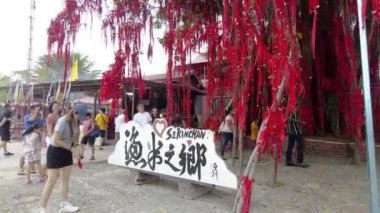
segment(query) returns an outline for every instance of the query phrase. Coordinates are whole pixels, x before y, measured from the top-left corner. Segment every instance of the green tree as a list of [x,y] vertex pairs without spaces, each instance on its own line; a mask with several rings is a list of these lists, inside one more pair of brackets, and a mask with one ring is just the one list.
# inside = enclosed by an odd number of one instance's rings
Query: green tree
[[[61,80],[64,72],[64,66],[65,62],[63,58],[59,60],[56,55],[50,56],[50,59],[48,55],[44,55],[39,58],[35,67],[32,74],[32,78],[38,83],[46,83],[51,82],[54,76],[55,81]],[[84,56],[79,53],[72,53],[71,56],[70,67],[68,72],[67,77],[69,77],[71,70],[71,66],[76,58],[78,62],[78,80],[88,80],[95,79],[99,78],[101,71],[99,70],[93,70],[92,68],[94,64],[89,58],[88,56]]]

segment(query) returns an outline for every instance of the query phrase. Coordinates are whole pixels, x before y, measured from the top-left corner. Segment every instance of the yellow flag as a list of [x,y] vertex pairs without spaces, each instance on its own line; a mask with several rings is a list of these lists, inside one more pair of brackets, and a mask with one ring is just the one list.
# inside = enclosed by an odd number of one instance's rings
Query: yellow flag
[[70,76],[69,81],[74,81],[78,80],[78,63],[76,58],[75,61],[72,67],[71,75]]

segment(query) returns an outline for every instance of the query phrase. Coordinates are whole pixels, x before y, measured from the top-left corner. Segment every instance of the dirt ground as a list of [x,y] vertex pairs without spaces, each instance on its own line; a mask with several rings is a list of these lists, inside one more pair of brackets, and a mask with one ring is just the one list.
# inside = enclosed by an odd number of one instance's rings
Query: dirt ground
[[[274,188],[271,184],[273,163],[269,160],[261,162],[256,170],[255,186],[252,201],[253,206],[251,212],[328,212],[361,213],[370,211],[369,205],[370,199],[368,173],[366,163],[359,166],[351,165],[349,160],[341,159],[324,158],[315,156],[307,156],[307,162],[311,165],[308,169],[280,166],[279,170],[278,185]],[[108,146],[102,151],[98,151],[96,161],[88,162],[89,155],[85,160],[83,169],[74,168],[71,182],[70,201],[81,208],[81,212],[88,213],[166,213],[208,213],[213,212],[218,213],[231,212],[236,192],[226,189],[216,188],[210,193],[194,200],[188,200],[179,196],[176,180],[163,179],[153,184],[138,186],[133,183],[133,175],[128,169],[106,164],[106,159],[113,150],[114,146]],[[39,198],[43,184],[35,182],[31,185],[24,185],[25,177],[16,175],[19,154],[22,150],[21,143],[12,143],[8,149],[17,154],[8,158],[0,154],[0,212],[13,212],[17,213],[30,212],[37,212]],[[59,201],[59,188],[57,185],[48,204],[51,212],[57,212]],[[246,162],[250,153],[246,151],[244,158]],[[231,169],[232,160],[227,160],[227,164]],[[380,168],[378,162],[378,178]],[[234,167],[233,171],[237,171],[238,167]]]

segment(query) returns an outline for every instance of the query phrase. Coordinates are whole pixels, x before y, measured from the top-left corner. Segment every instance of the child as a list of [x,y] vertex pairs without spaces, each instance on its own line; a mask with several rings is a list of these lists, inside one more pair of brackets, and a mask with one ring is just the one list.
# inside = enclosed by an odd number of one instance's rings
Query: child
[[26,177],[27,177],[26,184],[31,184],[32,182],[30,177],[31,171],[31,170],[34,166],[37,168],[38,174],[40,177],[40,182],[44,182],[43,175],[43,171],[41,163],[41,148],[42,144],[41,135],[43,131],[43,128],[37,124],[35,124],[28,129],[23,133],[23,137],[25,137],[25,145],[24,150],[25,162],[27,166]]
[[251,124],[251,132],[250,139],[253,145],[253,149],[255,148],[258,135],[258,120],[254,120]]

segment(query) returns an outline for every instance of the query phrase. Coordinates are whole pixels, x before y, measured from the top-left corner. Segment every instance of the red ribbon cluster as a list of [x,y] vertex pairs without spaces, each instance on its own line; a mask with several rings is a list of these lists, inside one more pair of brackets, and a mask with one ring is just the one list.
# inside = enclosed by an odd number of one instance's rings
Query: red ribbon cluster
[[125,82],[125,66],[126,56],[120,51],[115,54],[115,62],[111,65],[109,70],[104,73],[100,83],[100,101],[112,100],[112,107],[111,114],[117,112],[119,108],[119,99],[123,97],[124,86]]
[[311,34],[311,47],[313,58],[315,58],[315,45],[316,27],[317,19],[319,4],[319,0],[309,0],[309,12],[314,14],[313,19],[312,29]]
[[241,183],[243,192],[243,199],[242,197],[243,202],[242,209],[242,213],[249,213],[250,211],[250,205],[251,193],[251,189],[254,183],[254,181],[253,179],[249,179],[247,176],[243,176],[242,179]]
[[[372,5],[373,3],[372,9],[373,7],[372,12],[372,13],[376,19],[380,20],[380,0],[372,0]],[[363,6],[365,9],[366,5],[366,0],[363,2]]]

